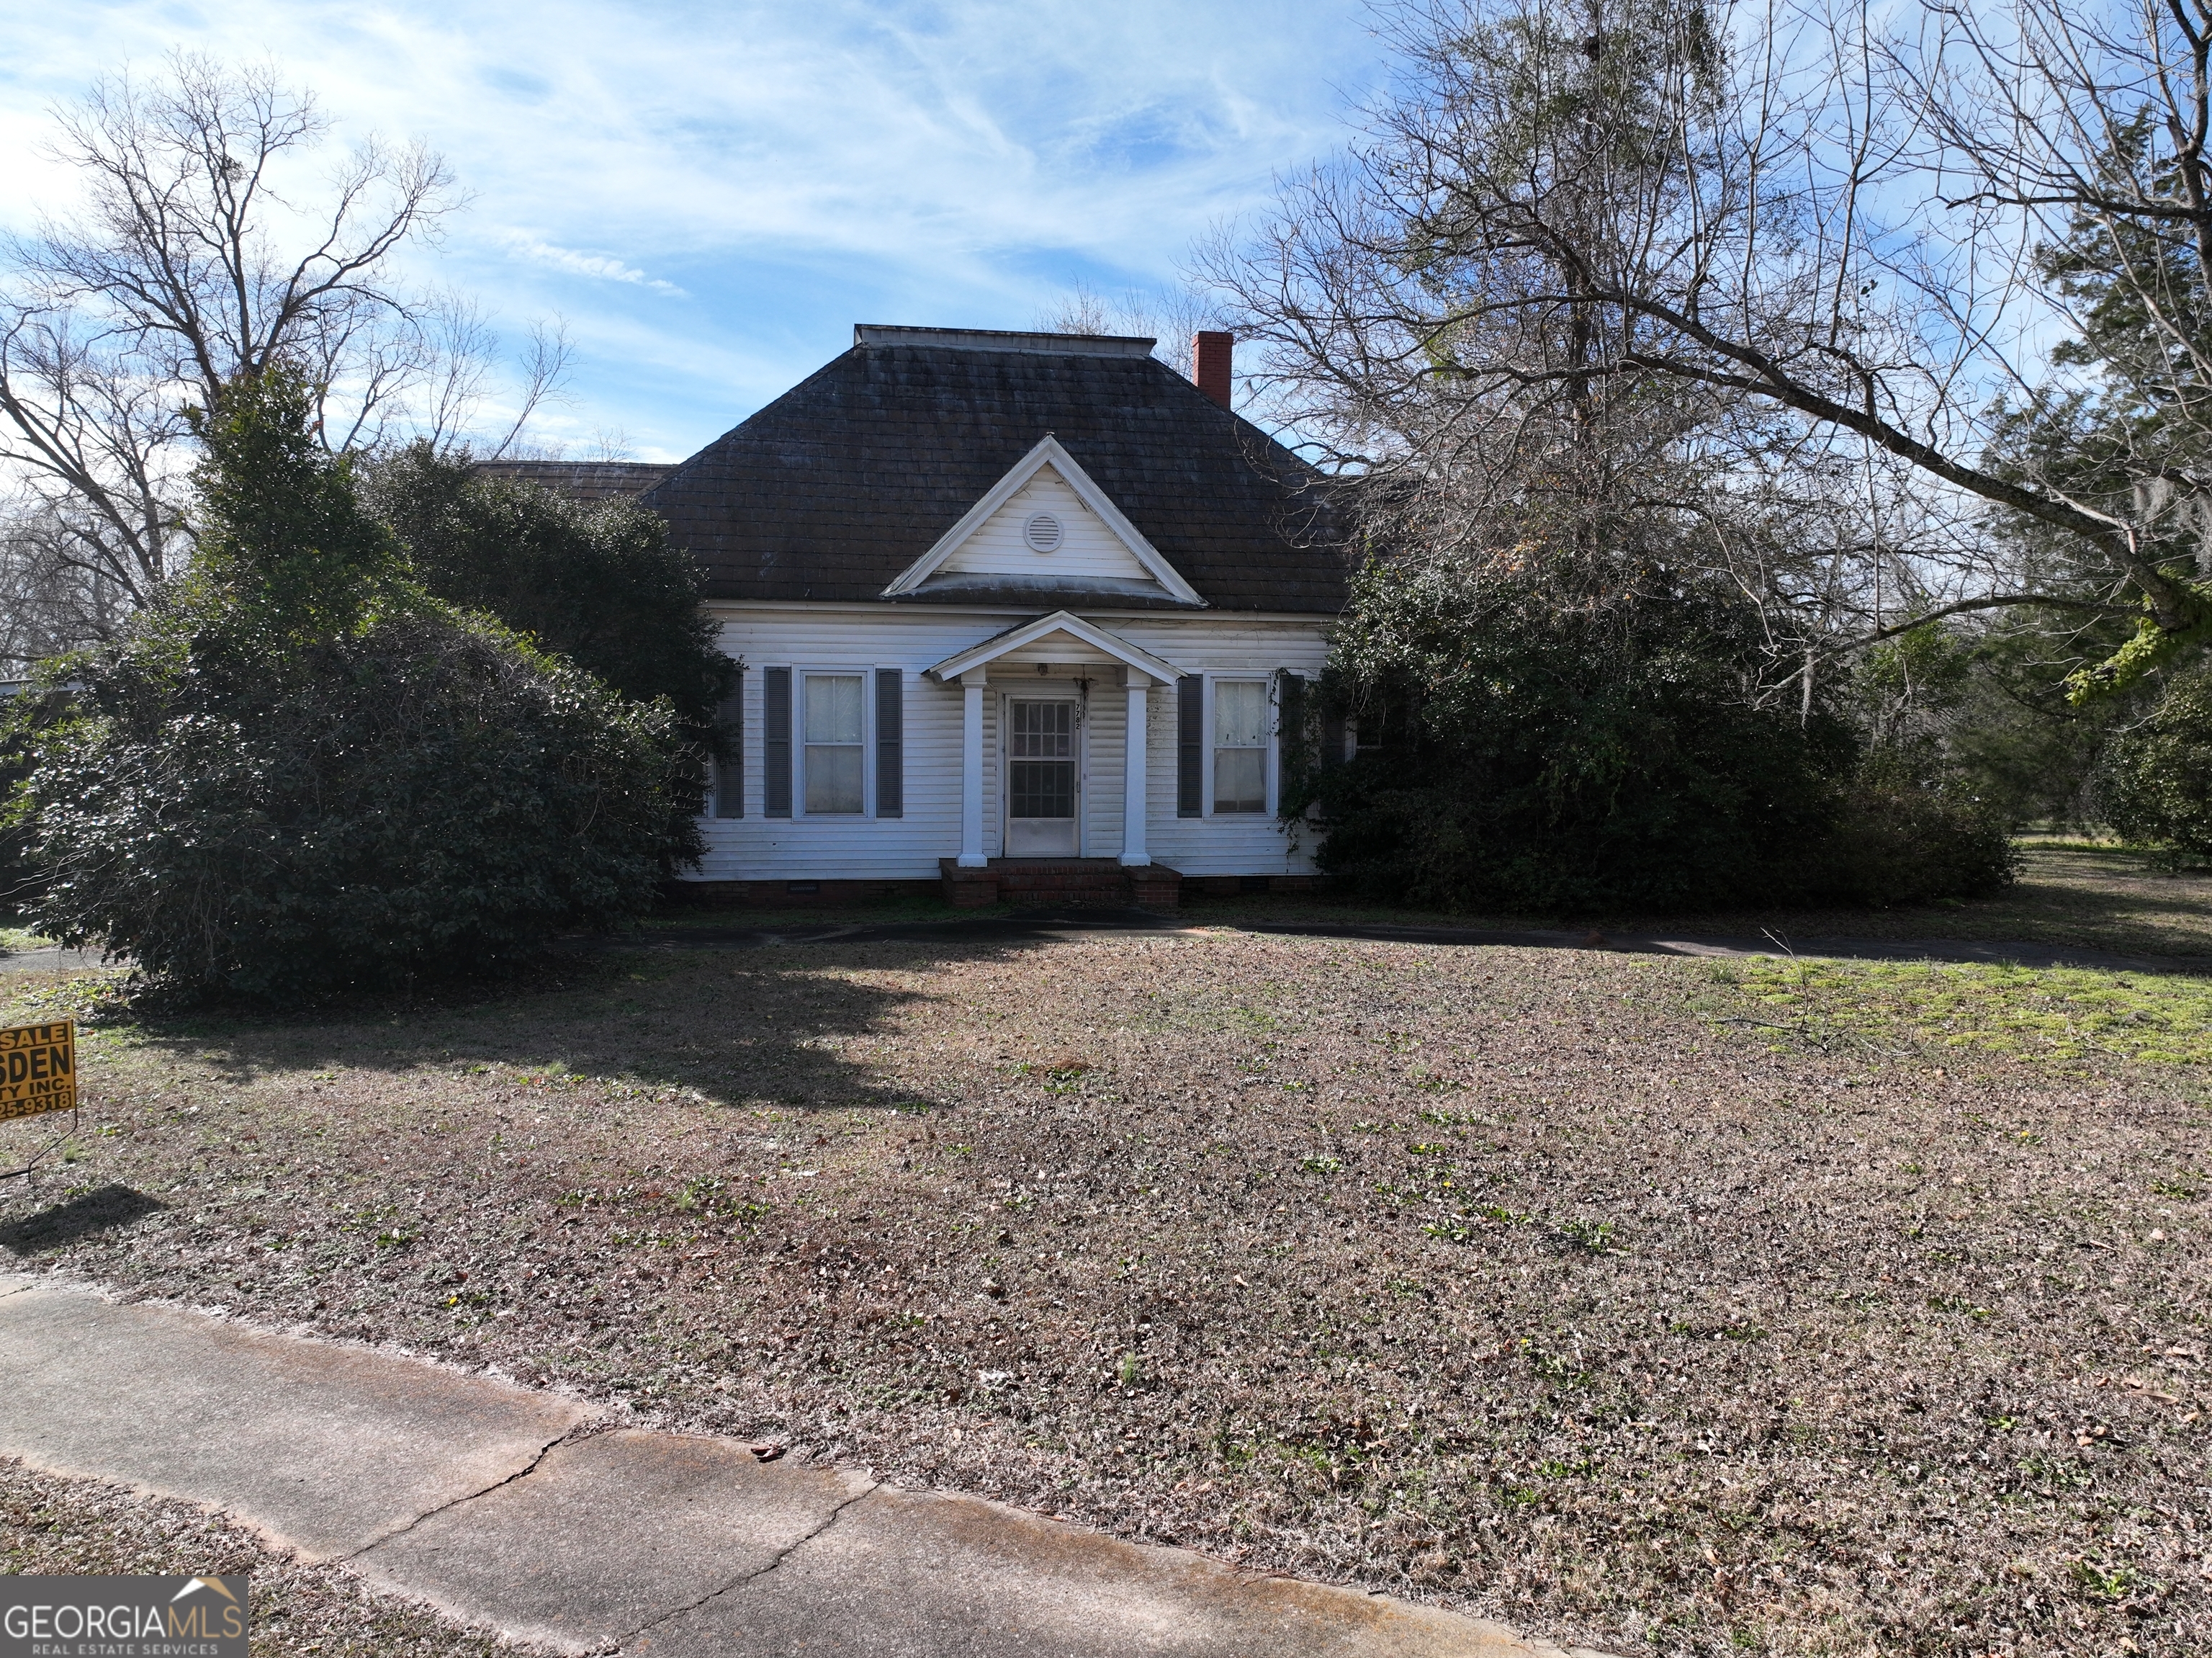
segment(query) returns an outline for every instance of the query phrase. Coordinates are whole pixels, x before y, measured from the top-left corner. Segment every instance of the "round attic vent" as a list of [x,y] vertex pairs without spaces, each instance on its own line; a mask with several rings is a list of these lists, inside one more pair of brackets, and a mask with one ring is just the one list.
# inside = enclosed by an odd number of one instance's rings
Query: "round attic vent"
[[1058,549],[1063,539],[1062,527],[1057,517],[1047,513],[1038,513],[1030,517],[1024,526],[1024,539],[1029,548],[1038,553],[1049,553]]

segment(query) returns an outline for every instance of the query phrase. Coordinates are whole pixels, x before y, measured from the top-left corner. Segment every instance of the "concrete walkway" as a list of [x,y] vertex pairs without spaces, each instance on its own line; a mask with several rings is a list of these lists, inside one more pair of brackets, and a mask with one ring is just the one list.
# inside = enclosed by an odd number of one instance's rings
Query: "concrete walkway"
[[260,1331],[186,1311],[111,1303],[93,1293],[0,1274],[0,1453],[55,1474],[94,1478],[208,1504],[304,1556],[343,1560],[369,1580],[470,1623],[559,1650],[690,1658],[830,1653],[878,1658],[1113,1658],[1142,1654],[1210,1658],[1563,1658],[1561,1651],[1500,1626],[1353,1590],[1248,1575],[1182,1549],[1133,1545],[981,1500],[892,1490],[846,1467],[759,1461],[744,1447],[720,1439],[621,1429],[593,1405],[387,1354]]

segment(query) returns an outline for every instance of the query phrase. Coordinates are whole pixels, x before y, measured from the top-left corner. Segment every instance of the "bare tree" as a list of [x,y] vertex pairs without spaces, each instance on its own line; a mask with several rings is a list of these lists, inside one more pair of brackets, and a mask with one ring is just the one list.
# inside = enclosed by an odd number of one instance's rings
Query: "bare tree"
[[[2202,628],[2209,607],[2175,537],[2199,474],[2142,448],[2113,457],[2119,486],[2093,491],[2020,437],[2023,412],[2096,395],[2088,381],[2053,388],[2049,340],[2080,329],[2080,283],[2070,292],[2050,251],[2089,226],[2107,250],[2094,289],[2171,319],[2156,348],[2187,367],[2159,407],[2197,421],[2196,339],[2212,203],[2197,171],[2207,128],[2211,15],[2186,0],[2112,8],[2087,33],[2058,0],[2019,0],[2002,27],[1957,9],[1936,13],[1926,39],[1883,38],[1850,0],[1733,7],[1693,0],[1412,0],[1385,15],[1404,73],[1344,160],[1286,185],[1273,222],[1209,254],[1206,268],[1266,351],[1270,390],[1288,418],[1342,466],[1417,483],[1435,501],[1439,479],[1492,509],[1438,514],[1480,536],[1526,516],[1531,500],[1655,503],[1713,530],[1706,544],[1765,595],[1809,659],[1945,615],[2027,605],[2145,619],[2144,641],[2110,680]],[[1771,523],[1778,503],[1797,516],[1781,564],[1739,558],[1745,523]],[[1993,522],[2029,526],[2048,558],[2031,568],[1989,533]]]
[[127,596],[97,573],[86,571],[77,557],[76,539],[69,525],[33,503],[20,501],[0,511],[0,680],[23,677],[36,662],[109,636],[129,612]]
[[[10,546],[37,545],[45,587],[76,573],[81,619],[103,631],[116,611],[143,603],[188,555],[184,408],[207,403],[226,382],[284,360],[322,389],[321,434],[332,448],[370,448],[401,433],[451,442],[482,405],[494,341],[483,316],[453,296],[411,294],[398,284],[398,255],[407,244],[431,240],[459,199],[445,164],[426,149],[364,142],[321,172],[312,165],[331,126],[310,94],[283,88],[267,67],[234,70],[180,53],[157,82],[106,80],[61,117],[52,154],[82,180],[80,204],[0,250],[0,462],[22,497]],[[525,374],[522,418],[556,380],[566,348],[556,335],[538,335]]]
[[1152,337],[1155,341],[1153,354],[1187,377],[1192,373],[1190,357],[1194,332],[1212,325],[1211,309],[1202,296],[1185,288],[1150,294],[1131,287],[1114,301],[1079,279],[1054,304],[1038,314],[1037,326],[1048,332],[1080,335]]

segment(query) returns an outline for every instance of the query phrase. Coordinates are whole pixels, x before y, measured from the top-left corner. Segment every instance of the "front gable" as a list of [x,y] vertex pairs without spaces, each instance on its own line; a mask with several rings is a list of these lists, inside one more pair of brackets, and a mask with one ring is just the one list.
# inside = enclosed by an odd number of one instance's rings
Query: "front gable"
[[1142,600],[1200,608],[1205,602],[1052,436],[1047,435],[920,558],[883,590],[882,598],[1038,594],[1087,594],[1103,600]]

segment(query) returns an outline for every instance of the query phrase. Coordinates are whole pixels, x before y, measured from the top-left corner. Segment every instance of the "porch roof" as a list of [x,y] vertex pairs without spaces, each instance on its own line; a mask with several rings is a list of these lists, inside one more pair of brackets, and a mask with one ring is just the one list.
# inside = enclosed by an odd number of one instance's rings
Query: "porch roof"
[[1164,684],[1172,682],[1181,673],[1176,667],[1115,633],[1063,609],[1011,627],[932,666],[926,674],[940,683],[949,683],[968,672],[988,666],[990,662],[1056,632],[1063,632],[1122,663],[1125,667]]

